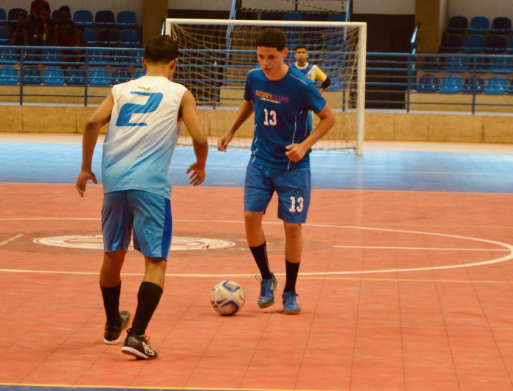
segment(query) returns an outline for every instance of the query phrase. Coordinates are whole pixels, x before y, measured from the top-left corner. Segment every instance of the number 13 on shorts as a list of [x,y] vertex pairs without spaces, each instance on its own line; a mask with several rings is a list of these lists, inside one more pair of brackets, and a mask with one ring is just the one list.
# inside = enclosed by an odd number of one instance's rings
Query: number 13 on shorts
[[291,205],[289,212],[296,212],[300,213],[303,211],[303,207],[304,201],[303,197],[298,197],[296,201],[296,197],[290,197]]

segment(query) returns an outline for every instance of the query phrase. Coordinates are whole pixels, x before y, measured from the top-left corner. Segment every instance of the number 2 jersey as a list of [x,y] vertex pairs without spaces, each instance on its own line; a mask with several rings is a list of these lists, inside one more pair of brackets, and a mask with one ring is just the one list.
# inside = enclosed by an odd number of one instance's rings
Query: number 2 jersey
[[310,167],[309,150],[301,160],[295,164],[286,155],[286,146],[301,143],[310,135],[307,124],[309,110],[320,113],[326,104],[325,100],[321,95],[315,85],[296,69],[289,67],[287,74],[281,79],[277,81],[268,80],[261,68],[250,71],[247,76],[244,99],[252,102],[255,113],[255,128],[254,137],[251,149],[252,153],[250,162],[276,169],[293,169]]
[[114,103],[107,135],[103,147],[102,173],[103,179],[104,193],[127,190],[141,190],[156,194],[166,198],[170,199],[171,183],[168,174],[171,157],[181,131],[181,120],[179,120],[179,110],[182,98],[187,89],[183,86],[170,81],[164,77],[155,77],[145,76],[138,79],[114,86],[112,92]]

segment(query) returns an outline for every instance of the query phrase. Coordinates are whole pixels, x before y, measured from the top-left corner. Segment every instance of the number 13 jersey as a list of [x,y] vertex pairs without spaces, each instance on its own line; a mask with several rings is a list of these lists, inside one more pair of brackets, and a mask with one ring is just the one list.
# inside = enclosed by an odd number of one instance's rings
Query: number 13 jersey
[[144,190],[170,199],[171,183],[168,174],[171,157],[181,131],[181,119],[179,119],[179,110],[182,98],[187,89],[183,86],[170,81],[164,77],[155,77],[146,76],[113,87],[112,92],[114,103],[107,135],[103,147],[102,173],[103,179],[104,193],[127,190]]
[[294,163],[286,156],[286,146],[300,143],[306,139],[309,135],[307,123],[309,110],[319,113],[327,103],[319,92],[315,85],[296,69],[289,67],[287,74],[281,79],[277,81],[268,80],[261,68],[249,72],[247,76],[244,99],[252,102],[255,113],[255,129],[250,163],[254,163],[276,169],[290,169],[310,167],[309,150],[300,162]]

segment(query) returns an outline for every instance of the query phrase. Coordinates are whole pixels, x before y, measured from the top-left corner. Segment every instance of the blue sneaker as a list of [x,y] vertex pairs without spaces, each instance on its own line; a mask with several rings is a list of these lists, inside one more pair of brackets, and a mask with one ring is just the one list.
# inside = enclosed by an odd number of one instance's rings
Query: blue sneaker
[[294,292],[284,292],[282,298],[283,296],[283,307],[284,305],[283,312],[285,314],[290,314],[295,315],[300,313],[301,309],[298,303],[296,298],[298,295]]
[[[258,300],[258,304],[260,308],[265,308],[270,306],[274,304],[274,292],[278,287],[279,285],[275,276],[273,274],[271,279],[261,279],[261,288],[260,295]],[[255,276],[259,279],[260,279],[260,276]]]

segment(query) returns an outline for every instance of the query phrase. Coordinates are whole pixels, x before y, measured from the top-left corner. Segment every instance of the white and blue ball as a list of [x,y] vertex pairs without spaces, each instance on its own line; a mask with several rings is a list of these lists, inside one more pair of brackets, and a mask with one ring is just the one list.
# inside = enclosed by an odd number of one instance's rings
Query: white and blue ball
[[235,282],[231,281],[223,281],[216,285],[211,292],[211,303],[213,307],[219,314],[227,316],[236,314],[243,306],[245,302],[245,293],[241,286]]

